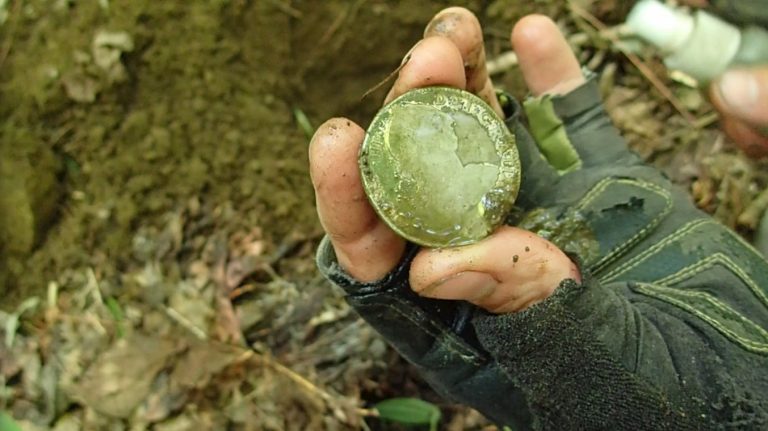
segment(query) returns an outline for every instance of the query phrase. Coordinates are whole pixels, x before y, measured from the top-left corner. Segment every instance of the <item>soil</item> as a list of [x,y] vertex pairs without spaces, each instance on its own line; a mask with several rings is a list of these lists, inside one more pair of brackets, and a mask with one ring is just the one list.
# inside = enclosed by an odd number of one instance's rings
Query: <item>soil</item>
[[[332,0],[218,0],[199,2],[136,0],[69,1],[13,0],[0,4],[7,17],[0,27],[0,307],[10,316],[26,298],[40,299],[18,329],[17,346],[4,353],[18,359],[0,366],[0,378],[31,379],[20,358],[35,358],[42,371],[51,364],[65,397],[46,410],[42,393],[16,387],[16,401],[0,398],[20,422],[45,429],[74,416],[83,429],[140,429],[139,421],[152,429],[185,429],[180,422],[238,425],[238,429],[332,429],[361,426],[362,407],[391,396],[413,395],[441,404],[456,428],[485,423],[472,412],[442,403],[344,304],[339,293],[318,278],[312,256],[322,233],[316,218],[307,162],[308,129],[333,116],[345,115],[365,126],[380,105],[388,86],[360,98],[395,69],[433,14],[450,3],[441,1]],[[603,81],[611,113],[637,150],[691,189],[700,205],[749,237],[755,223],[739,219],[766,184],[765,169],[727,148],[711,120],[689,125],[594,31],[568,13],[562,2],[450,1],[474,10],[484,23],[489,59],[508,50],[508,31],[518,18],[533,11],[554,16],[577,37],[573,41],[583,60],[608,73]],[[146,368],[175,380],[179,354],[194,355],[199,341],[250,347],[233,352],[221,346],[222,367],[208,369],[206,384],[184,393],[186,404],[166,406],[166,414],[138,414],[125,399],[116,411],[82,394],[102,379],[100,360],[157,344],[158,357]],[[708,118],[712,109],[695,90],[674,87],[697,119]],[[232,406],[232,393],[268,387],[251,398],[248,413],[216,410],[223,405]],[[623,17],[621,7],[608,2],[592,11],[610,25]],[[516,69],[496,77],[496,83],[524,97]],[[78,371],[55,365],[63,351],[78,351]],[[299,389],[306,376],[319,392]],[[176,343],[144,338],[148,334],[176,339]],[[249,369],[255,377],[248,388],[241,387]],[[190,414],[190,398],[199,409]]]

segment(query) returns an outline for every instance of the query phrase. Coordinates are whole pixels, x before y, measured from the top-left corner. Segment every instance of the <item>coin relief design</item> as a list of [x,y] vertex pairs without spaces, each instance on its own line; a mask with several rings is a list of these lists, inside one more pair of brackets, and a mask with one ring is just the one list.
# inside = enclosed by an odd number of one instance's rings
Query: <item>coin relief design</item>
[[409,241],[428,247],[443,247],[470,244],[486,237],[501,223],[513,204],[518,192],[521,172],[514,136],[494,111],[482,100],[469,92],[445,87],[430,87],[409,91],[384,107],[371,122],[361,149],[359,161],[364,188],[373,206],[381,218],[394,230]]

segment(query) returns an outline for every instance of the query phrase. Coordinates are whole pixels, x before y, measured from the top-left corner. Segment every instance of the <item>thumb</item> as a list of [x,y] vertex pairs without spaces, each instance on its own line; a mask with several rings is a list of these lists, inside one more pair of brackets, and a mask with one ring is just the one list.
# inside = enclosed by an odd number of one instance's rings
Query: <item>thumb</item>
[[554,244],[530,232],[519,228],[504,226],[479,243],[457,248],[423,250],[415,257],[410,270],[410,281],[412,289],[421,296],[440,299],[465,300],[494,313],[508,313],[522,310],[549,297],[564,279],[574,279],[580,282],[580,274],[575,264]]
[[724,113],[730,115],[757,126],[768,126],[768,66],[759,66],[761,67],[733,69],[726,72],[716,81],[713,87],[713,99],[717,107]]
[[768,66],[734,69],[725,72],[712,86],[712,101],[724,118],[723,127],[727,134],[749,154],[756,155],[762,155],[768,153]]

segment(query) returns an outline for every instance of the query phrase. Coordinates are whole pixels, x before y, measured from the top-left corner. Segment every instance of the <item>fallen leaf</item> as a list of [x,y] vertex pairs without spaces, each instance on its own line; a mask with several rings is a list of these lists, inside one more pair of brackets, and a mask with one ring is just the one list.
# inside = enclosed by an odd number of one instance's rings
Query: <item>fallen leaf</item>
[[135,334],[127,338],[118,340],[110,349],[104,352],[88,370],[81,381],[70,390],[68,395],[100,413],[114,417],[127,418],[141,402],[146,399],[156,375],[167,365],[170,358],[184,348],[184,344],[165,339]]
[[76,102],[83,103],[90,103],[94,102],[101,86],[97,80],[81,72],[74,72],[64,76],[61,81],[67,97]]
[[240,348],[230,345],[214,342],[203,343],[196,342],[190,348],[182,357],[175,367],[171,375],[171,381],[173,385],[186,389],[201,388],[207,386],[211,378],[220,372],[225,368],[238,360],[246,351]]

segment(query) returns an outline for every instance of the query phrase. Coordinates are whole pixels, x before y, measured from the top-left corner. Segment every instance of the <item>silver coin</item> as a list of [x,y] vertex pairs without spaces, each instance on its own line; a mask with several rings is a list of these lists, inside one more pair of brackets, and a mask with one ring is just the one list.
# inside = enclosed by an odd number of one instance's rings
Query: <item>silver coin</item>
[[397,233],[411,242],[430,247],[444,247],[470,244],[484,238],[500,225],[511,208],[519,190],[521,171],[514,136],[490,106],[481,99],[466,91],[445,87],[429,87],[409,91],[382,108],[369,126],[360,153],[359,162],[363,185],[372,205],[381,218]]

